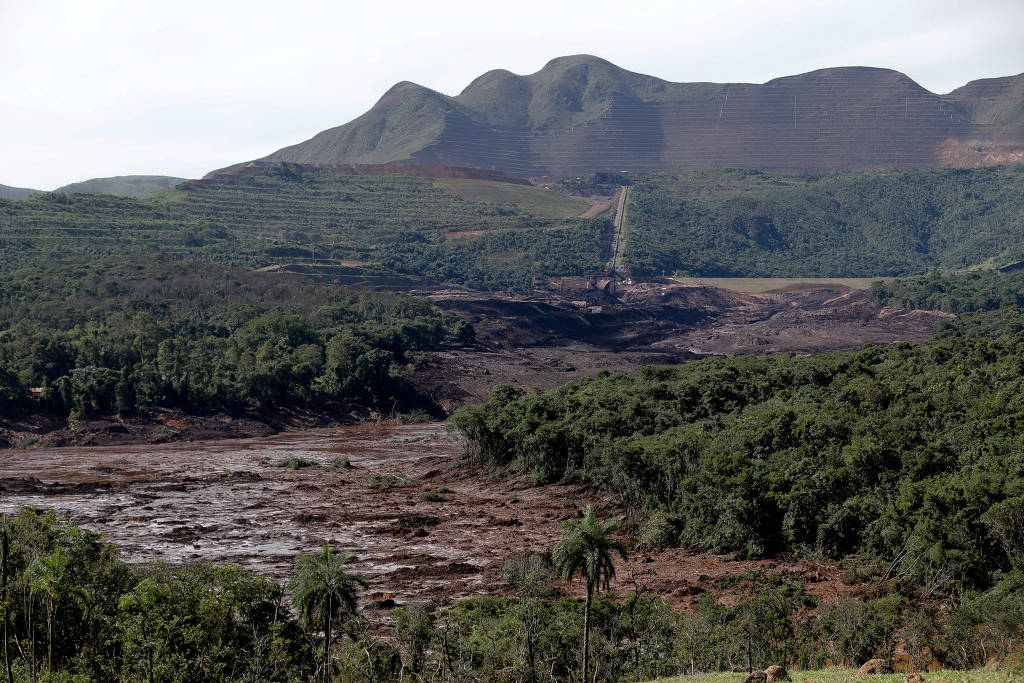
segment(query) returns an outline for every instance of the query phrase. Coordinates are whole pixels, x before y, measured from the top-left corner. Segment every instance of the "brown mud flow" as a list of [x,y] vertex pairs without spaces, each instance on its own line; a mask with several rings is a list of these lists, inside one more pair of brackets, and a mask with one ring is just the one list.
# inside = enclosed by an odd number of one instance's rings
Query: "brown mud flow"
[[[506,559],[523,552],[548,552],[561,537],[561,522],[578,517],[590,501],[604,506],[601,515],[615,514],[605,498],[576,481],[535,487],[528,476],[491,472],[457,460],[465,444],[438,423],[400,426],[362,425],[248,439],[168,444],[0,451],[0,511],[11,513],[24,504],[49,509],[107,537],[122,548],[125,560],[179,562],[202,560],[235,564],[281,580],[291,576],[294,555],[314,552],[325,539],[336,549],[357,554],[356,570],[371,581],[365,599],[370,607],[386,608],[409,602],[444,602],[476,594],[501,594],[508,590],[499,570]],[[758,570],[788,575],[803,582],[812,593],[832,600],[855,589],[841,583],[836,565],[792,560],[748,560],[679,549],[633,551],[628,563],[621,563],[612,589],[630,592],[640,587],[666,597],[674,607],[684,607],[708,590],[726,600],[743,586],[727,582],[729,576]],[[309,464],[295,469],[278,466],[291,458]]]
[[[358,554],[357,570],[371,579],[370,599],[449,599],[487,590],[487,582],[497,581],[498,570],[486,571],[517,550],[547,550],[557,540],[560,520],[579,514],[576,506],[558,507],[555,502],[578,497],[574,486],[543,487],[510,496],[510,483],[452,463],[464,444],[436,423],[423,425],[361,425],[251,439],[112,447],[47,449],[0,452],[0,511],[11,513],[24,504],[52,510],[118,543],[128,561],[162,560],[174,563],[197,560],[239,564],[262,574],[283,578],[291,575],[294,555],[313,552],[325,539],[338,549]],[[295,469],[279,466],[290,458],[310,464]],[[439,490],[441,500],[421,500],[423,493]]]

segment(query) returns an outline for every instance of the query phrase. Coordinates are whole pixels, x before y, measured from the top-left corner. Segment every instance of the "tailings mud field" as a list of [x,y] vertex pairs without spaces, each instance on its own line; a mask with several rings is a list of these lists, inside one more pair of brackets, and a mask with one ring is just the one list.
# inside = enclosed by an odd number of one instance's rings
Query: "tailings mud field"
[[[125,560],[178,562],[200,560],[240,564],[249,569],[282,579],[291,575],[294,555],[315,552],[325,539],[337,549],[357,553],[357,571],[371,579],[370,600],[448,599],[484,591],[501,576],[496,566],[515,551],[548,550],[558,538],[561,519],[578,516],[577,505],[589,499],[578,486],[569,485],[515,490],[526,483],[495,478],[464,465],[453,466],[463,442],[437,423],[424,425],[345,427],[251,439],[119,447],[41,449],[0,452],[0,511],[11,513],[23,504],[51,510],[105,536],[122,548]],[[293,470],[278,465],[293,457],[312,465]],[[439,488],[445,501],[425,502],[419,496]]]
[[956,316],[940,312],[886,308],[873,303],[867,293],[841,284],[802,284],[775,291],[751,294],[715,287],[684,284],[666,279],[620,286],[612,293],[592,288],[574,292],[539,292],[520,294],[437,292],[427,296],[433,303],[470,321],[476,331],[476,346],[423,354],[425,361],[412,379],[418,391],[447,413],[464,404],[486,401],[494,386],[501,383],[549,389],[604,369],[631,373],[646,365],[674,365],[713,355],[740,355],[805,354],[858,349],[868,343],[921,342],[933,337],[937,322]]
[[[536,487],[524,476],[503,476],[457,461],[464,444],[440,423],[422,425],[345,427],[248,439],[152,445],[7,451],[0,453],[0,511],[11,513],[24,504],[51,510],[118,543],[126,560],[181,562],[201,560],[236,564],[279,579],[289,578],[296,554],[315,552],[325,539],[337,550],[353,552],[360,558],[354,568],[371,582],[365,596],[366,606],[386,609],[406,602],[443,602],[475,594],[500,594],[508,590],[499,570],[505,559],[522,552],[548,552],[561,536],[561,522],[579,517],[588,501],[606,505],[603,514],[614,514],[609,502],[577,482]],[[633,551],[629,563],[621,563],[613,588],[630,592],[639,585],[682,607],[707,590],[720,595],[743,589],[728,577],[758,569],[806,580],[809,592],[830,597],[853,590],[837,580],[838,569],[832,565],[778,560],[750,561],[677,549],[651,552]],[[295,470],[278,465],[293,457],[311,464]],[[444,500],[422,500],[429,491]]]

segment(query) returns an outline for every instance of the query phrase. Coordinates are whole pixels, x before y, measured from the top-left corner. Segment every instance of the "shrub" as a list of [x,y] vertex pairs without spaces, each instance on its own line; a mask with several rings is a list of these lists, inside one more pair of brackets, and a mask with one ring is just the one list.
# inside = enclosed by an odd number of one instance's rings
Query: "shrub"
[[277,467],[286,468],[296,470],[315,466],[315,463],[298,457],[291,457],[278,462]]

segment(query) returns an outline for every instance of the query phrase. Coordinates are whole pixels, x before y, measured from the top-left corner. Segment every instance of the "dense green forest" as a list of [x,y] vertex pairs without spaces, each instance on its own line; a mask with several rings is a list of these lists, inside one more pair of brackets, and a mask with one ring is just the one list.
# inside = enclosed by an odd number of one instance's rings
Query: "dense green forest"
[[[45,268],[62,261],[74,262],[124,256],[213,262],[244,267],[282,266],[298,271],[311,271],[349,283],[394,284],[394,271],[416,276],[441,277],[451,282],[480,287],[494,286],[528,288],[534,275],[578,273],[603,262],[605,222],[554,218],[529,212],[538,202],[529,192],[544,194],[543,190],[513,184],[513,194],[494,191],[495,201],[469,201],[426,178],[391,175],[347,175],[290,164],[281,165],[240,177],[229,176],[180,185],[147,200],[105,195],[51,193],[20,201],[0,201],[0,245],[6,256],[0,274],[19,268]],[[505,198],[523,195],[523,207]],[[487,195],[485,187],[475,195]]]
[[1024,273],[1020,272],[1002,274],[996,271],[981,271],[972,273],[944,275],[934,272],[926,276],[873,283],[870,294],[877,303],[909,309],[946,311],[957,316],[938,324],[937,336],[979,336],[992,337],[1024,331]]
[[961,269],[993,259],[1003,264],[1024,259],[1024,164],[1013,167],[899,172],[850,173],[818,177],[780,176],[745,169],[674,176],[653,176],[638,180],[630,192],[629,237],[625,258],[634,276],[666,272],[689,276],[734,276],[863,277],[917,275],[936,269]]
[[[177,264],[105,261],[43,270],[22,270],[0,277],[0,415],[36,410],[81,418],[92,413],[128,413],[155,406],[222,410],[341,402],[390,409],[416,399],[407,391],[403,368],[411,352],[472,339],[472,327],[452,314],[444,314],[426,302],[399,295],[355,292],[346,288],[312,282],[300,276],[229,269],[199,262]],[[41,388],[39,395],[29,399],[27,388]]]
[[540,483],[574,475],[616,494],[637,513],[638,535],[650,544],[682,544],[716,552],[739,551],[754,556],[792,554],[838,558],[863,553],[893,561],[895,570],[910,583],[941,592],[989,586],[1024,548],[1001,535],[999,517],[1024,506],[1024,335],[996,340],[957,338],[916,345],[905,343],[813,357],[712,358],[673,368],[643,368],[637,375],[609,374],[583,379],[554,390],[526,392],[506,385],[496,388],[487,404],[461,408],[450,420],[469,439],[469,457],[493,467],[512,466],[532,473]]
[[[507,597],[473,597],[441,607],[412,603],[387,615],[364,612],[357,607],[363,581],[349,566],[355,558],[327,547],[297,558],[291,579],[284,583],[247,572],[236,566],[127,564],[103,537],[26,506],[0,524],[0,599],[5,679],[52,681],[135,680],[176,682],[227,681],[579,681],[584,600],[568,597],[544,550],[507,558],[502,570]],[[914,599],[888,591],[892,584],[876,561],[876,596],[863,601],[820,602],[795,578],[756,572],[735,577],[729,587],[739,597],[721,602],[705,593],[687,613],[674,612],[662,598],[644,591],[641,584],[628,593],[600,592],[592,602],[590,662],[594,681],[646,680],[661,675],[784,665],[816,668],[830,661],[857,664],[873,656],[892,657],[898,642],[919,670],[936,658],[949,668],[978,667],[994,655],[1005,665],[1012,662],[1019,624],[1024,622],[1024,574],[1012,571],[990,592],[964,594],[941,620]],[[380,627],[393,635],[382,639]]]

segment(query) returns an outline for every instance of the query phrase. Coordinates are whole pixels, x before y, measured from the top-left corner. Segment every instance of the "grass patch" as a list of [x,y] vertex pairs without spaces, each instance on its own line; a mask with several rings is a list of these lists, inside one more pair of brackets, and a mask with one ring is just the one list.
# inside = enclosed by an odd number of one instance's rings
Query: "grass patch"
[[741,293],[762,293],[784,289],[791,286],[807,284],[816,285],[840,285],[859,290],[869,289],[872,283],[878,280],[885,281],[890,281],[894,279],[888,277],[872,278],[819,278],[813,277],[801,278],[797,277],[791,278],[774,277],[756,278],[744,278],[740,277],[730,278],[710,278],[678,277],[673,279],[681,284],[717,287]]
[[559,192],[526,185],[471,179],[439,179],[434,182],[435,187],[448,191],[470,201],[492,204],[510,204],[520,211],[549,218],[567,218],[576,216],[588,209],[590,203],[585,200]]
[[444,502],[448,500],[446,494],[452,493],[452,490],[446,487],[440,487],[424,492],[420,496],[420,500],[427,502]]
[[386,420],[387,423],[400,425],[411,424],[420,424],[434,421],[436,419],[429,413],[422,410],[416,410],[408,412],[399,412],[394,414]]

